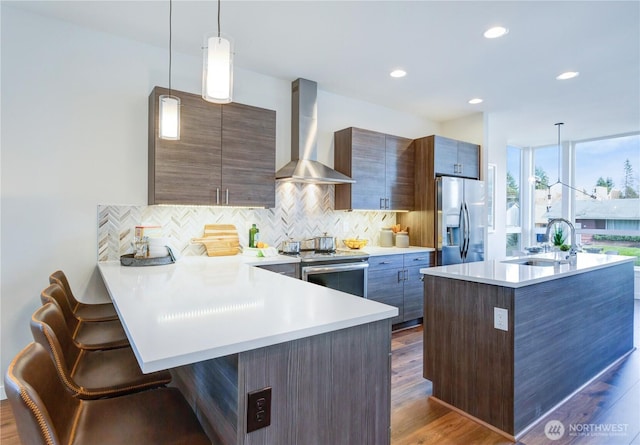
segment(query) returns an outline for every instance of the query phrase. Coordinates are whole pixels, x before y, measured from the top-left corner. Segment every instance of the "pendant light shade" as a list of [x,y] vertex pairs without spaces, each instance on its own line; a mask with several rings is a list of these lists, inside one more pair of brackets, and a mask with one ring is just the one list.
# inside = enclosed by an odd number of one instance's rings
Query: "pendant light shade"
[[203,75],[202,98],[210,102],[223,104],[232,102],[233,80],[233,49],[232,42],[228,39],[221,36],[216,33],[206,37],[203,55]]
[[171,80],[172,58],[172,1],[169,2],[169,95],[161,95],[159,98],[159,120],[158,124],[159,132],[158,138],[167,140],[180,140],[180,100],[178,97],[171,95]]
[[159,136],[161,139],[172,140],[180,140],[180,100],[178,97],[169,95],[161,95],[159,98]]
[[215,103],[224,104],[232,102],[233,80],[233,48],[232,41],[221,34],[220,16],[221,8],[221,1],[217,0],[217,33],[206,35],[203,47],[203,65],[202,88],[202,96],[204,100]]

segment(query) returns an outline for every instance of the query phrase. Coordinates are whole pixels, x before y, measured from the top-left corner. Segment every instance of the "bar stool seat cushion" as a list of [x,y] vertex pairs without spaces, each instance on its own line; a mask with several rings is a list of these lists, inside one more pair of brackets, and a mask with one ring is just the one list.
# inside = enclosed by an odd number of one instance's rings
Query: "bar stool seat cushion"
[[112,349],[125,347],[130,345],[127,337],[122,325],[118,319],[113,321],[91,322],[80,322],[76,330],[75,339],[80,348],[89,350]]
[[170,371],[161,371],[143,374],[130,347],[107,350],[92,351],[79,348],[71,337],[59,306],[51,301],[37,309],[34,313],[30,324],[33,337],[51,356],[60,379],[76,397],[84,399],[93,399],[105,397],[111,397],[166,385],[171,381]]
[[11,363],[5,376],[5,389],[16,420],[16,426],[22,443],[32,445],[70,444],[75,445],[128,445],[143,444],[166,445],[212,445],[185,399],[177,388],[159,388],[108,399],[90,400],[77,399],[67,390],[57,375],[54,363],[48,353],[40,344],[31,343],[20,352]]
[[49,275],[49,280],[50,284],[57,284],[61,286],[67,295],[72,311],[79,320],[84,321],[100,321],[117,320],[118,316],[113,303],[86,303],[78,301],[75,297],[71,289],[70,285],[66,276],[62,270],[58,270]]
[[118,316],[114,306],[112,303],[102,303],[88,304],[80,302],[73,313],[82,321],[103,321],[118,320]]
[[111,349],[123,347],[130,345],[123,327],[119,320],[87,322],[79,320],[71,309],[71,305],[62,286],[54,283],[50,285],[41,292],[41,300],[43,304],[50,302],[55,302],[61,309],[69,330],[73,338],[77,343],[80,348],[90,350]]

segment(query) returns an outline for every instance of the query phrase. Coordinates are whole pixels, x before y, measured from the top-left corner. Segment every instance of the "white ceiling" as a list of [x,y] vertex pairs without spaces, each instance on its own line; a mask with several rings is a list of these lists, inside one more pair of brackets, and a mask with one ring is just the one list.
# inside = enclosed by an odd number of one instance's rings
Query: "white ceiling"
[[[222,32],[235,40],[235,66],[291,81],[301,77],[317,81],[320,89],[405,111],[439,122],[478,112],[500,113],[502,124],[509,128],[509,142],[525,145],[553,144],[557,137],[555,122],[564,121],[563,140],[577,140],[640,130],[640,1],[633,1],[255,1],[230,0],[222,2]],[[22,1],[10,4],[28,10],[162,47],[168,46],[168,0],[162,1]],[[173,47],[176,51],[199,56],[204,34],[217,30],[215,1],[173,0]],[[481,36],[486,28],[499,24],[509,28],[510,33],[501,39],[489,40]],[[555,81],[555,75],[568,70],[579,71],[581,76],[569,81]],[[405,79],[393,79],[387,74],[398,66],[409,72]],[[473,97],[483,97],[484,103],[473,106],[466,102]]]

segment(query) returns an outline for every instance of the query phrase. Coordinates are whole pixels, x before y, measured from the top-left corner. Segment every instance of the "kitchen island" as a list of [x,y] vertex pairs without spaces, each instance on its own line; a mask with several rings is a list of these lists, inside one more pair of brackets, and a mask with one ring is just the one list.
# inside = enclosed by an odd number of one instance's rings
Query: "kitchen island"
[[[214,444],[356,443],[388,444],[390,421],[390,360],[391,318],[397,314],[397,309],[385,305],[264,270],[254,266],[298,261],[292,258],[280,257],[259,259],[239,256],[222,258],[184,257],[174,264],[151,267],[123,267],[117,262],[102,262],[98,266],[143,371],[171,369],[174,383],[183,391]],[[271,387],[270,425],[266,426],[264,412],[259,415],[263,428],[248,433],[248,412],[253,409],[248,400],[248,393]]]
[[424,327],[424,377],[433,382],[433,399],[473,418],[515,441],[548,412],[633,350],[633,257],[579,253],[572,264],[551,253],[501,261],[487,261],[423,269],[425,306]]

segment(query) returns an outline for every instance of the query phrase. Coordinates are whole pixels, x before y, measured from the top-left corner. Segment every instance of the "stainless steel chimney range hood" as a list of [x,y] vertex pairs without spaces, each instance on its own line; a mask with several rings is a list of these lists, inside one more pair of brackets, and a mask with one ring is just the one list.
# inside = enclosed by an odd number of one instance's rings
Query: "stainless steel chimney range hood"
[[317,161],[317,82],[299,78],[292,82],[291,156],[292,160],[276,172],[276,180],[292,182],[322,184],[335,184],[356,183],[353,179]]

